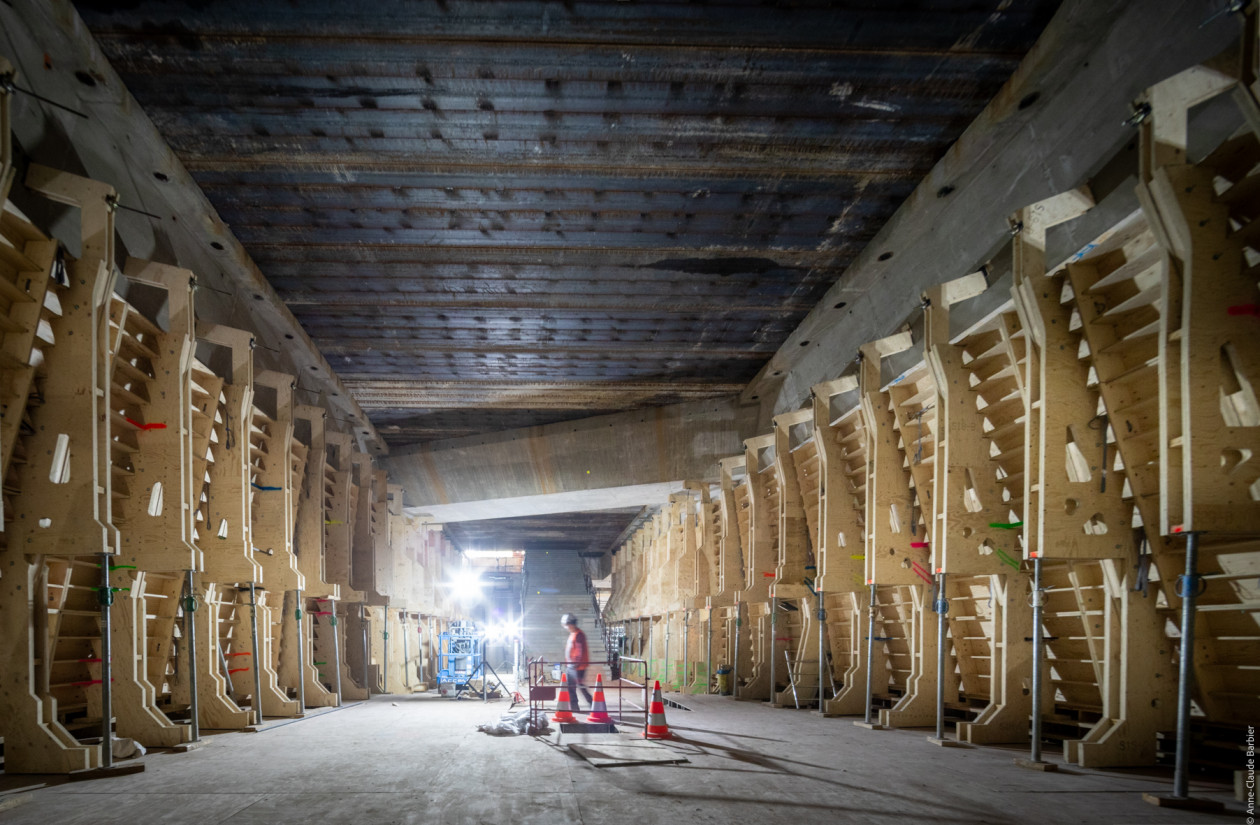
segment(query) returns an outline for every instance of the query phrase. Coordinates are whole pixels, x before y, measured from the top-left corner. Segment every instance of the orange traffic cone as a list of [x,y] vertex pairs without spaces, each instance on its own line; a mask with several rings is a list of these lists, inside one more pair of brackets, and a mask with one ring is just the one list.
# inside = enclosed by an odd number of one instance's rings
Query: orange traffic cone
[[643,734],[643,738],[652,739],[671,739],[671,733],[666,722],[661,687],[658,679],[655,684],[648,714],[647,725]]
[[602,675],[597,673],[597,677],[592,702],[592,706],[587,718],[587,723],[612,723],[613,721],[607,711],[606,701],[603,688]]
[[577,722],[576,718],[573,714],[570,709],[571,702],[567,686],[567,675],[562,672],[561,686],[557,698],[557,712],[553,714],[552,721],[557,723],[564,722]]

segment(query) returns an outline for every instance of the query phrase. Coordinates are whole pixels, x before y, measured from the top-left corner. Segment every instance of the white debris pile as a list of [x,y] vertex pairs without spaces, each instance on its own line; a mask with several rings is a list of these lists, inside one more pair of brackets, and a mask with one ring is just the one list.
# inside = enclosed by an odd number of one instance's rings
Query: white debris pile
[[112,739],[112,754],[115,759],[122,759],[143,756],[146,752],[144,746],[132,739],[126,738],[116,737]]
[[512,736],[528,734],[540,734],[549,732],[549,723],[545,713],[535,713],[536,719],[531,723],[531,712],[528,708],[517,712],[511,712],[501,715],[498,721],[490,723],[477,725],[478,730],[493,736]]

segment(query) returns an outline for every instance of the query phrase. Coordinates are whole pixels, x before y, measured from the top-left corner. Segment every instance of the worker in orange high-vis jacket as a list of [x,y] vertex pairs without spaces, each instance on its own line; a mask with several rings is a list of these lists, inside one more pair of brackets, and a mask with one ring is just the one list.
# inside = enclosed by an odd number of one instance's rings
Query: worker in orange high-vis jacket
[[575,616],[566,613],[562,617],[562,624],[568,629],[570,634],[565,649],[566,670],[571,711],[575,712],[579,711],[578,693],[579,689],[589,705],[592,703],[592,696],[583,683],[585,673],[589,665],[589,650],[585,634],[579,627]]

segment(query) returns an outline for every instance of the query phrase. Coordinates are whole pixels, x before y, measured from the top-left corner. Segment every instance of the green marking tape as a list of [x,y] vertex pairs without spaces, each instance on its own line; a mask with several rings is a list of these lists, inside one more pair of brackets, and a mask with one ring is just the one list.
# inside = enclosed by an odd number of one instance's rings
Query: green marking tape
[[1016,521],[1018,522],[1004,523],[999,522],[989,523],[988,527],[995,529],[1000,529],[1011,530],[1023,528],[1023,521]]

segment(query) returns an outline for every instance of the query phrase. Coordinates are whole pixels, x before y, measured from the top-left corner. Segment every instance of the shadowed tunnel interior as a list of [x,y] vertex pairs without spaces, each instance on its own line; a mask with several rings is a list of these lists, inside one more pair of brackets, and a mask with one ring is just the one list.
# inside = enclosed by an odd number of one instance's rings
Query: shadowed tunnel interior
[[917,3],[345,3],[323,0],[295,5],[245,2],[76,3],[94,37],[149,117],[392,447],[736,393],[753,377],[1010,75],[1059,4],[1050,0],[998,6],[964,0]]

